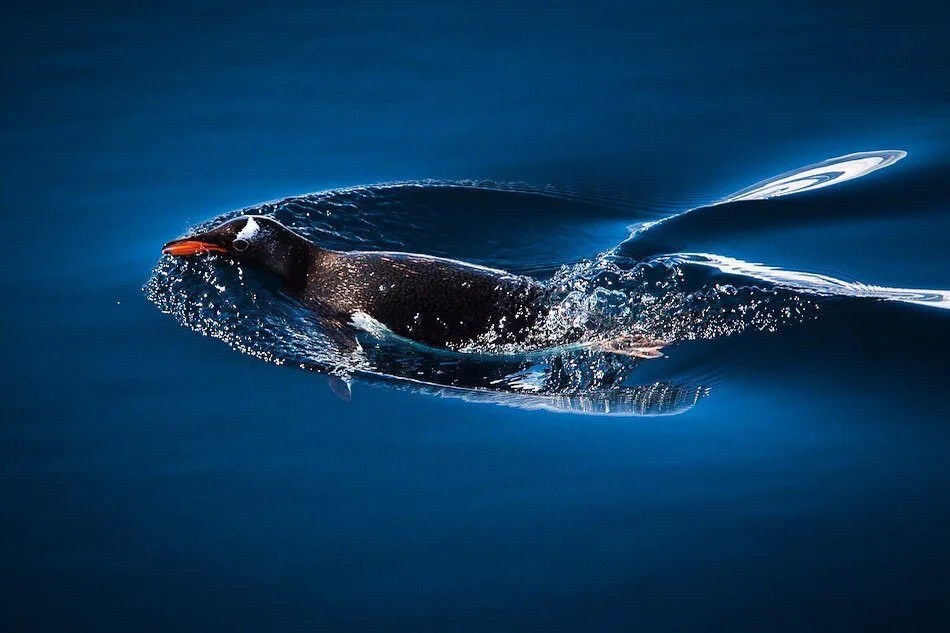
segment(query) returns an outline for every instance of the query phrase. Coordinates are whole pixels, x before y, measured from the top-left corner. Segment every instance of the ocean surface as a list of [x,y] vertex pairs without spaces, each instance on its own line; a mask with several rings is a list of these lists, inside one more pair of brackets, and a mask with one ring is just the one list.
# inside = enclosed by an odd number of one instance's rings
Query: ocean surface
[[[758,2],[488,3],[356,2],[264,7],[248,3],[11,7],[0,21],[3,223],[0,273],[5,383],[0,430],[0,631],[852,631],[946,631],[950,625],[950,19],[938,4],[873,1],[847,7],[808,1],[785,7]],[[535,349],[430,350],[373,330],[359,332],[359,354],[343,353],[323,325],[267,278],[223,256],[178,260],[160,254],[163,243],[228,216],[264,212],[331,248],[409,251],[532,275],[552,287],[556,309]],[[664,343],[654,359],[586,345],[632,333]]]

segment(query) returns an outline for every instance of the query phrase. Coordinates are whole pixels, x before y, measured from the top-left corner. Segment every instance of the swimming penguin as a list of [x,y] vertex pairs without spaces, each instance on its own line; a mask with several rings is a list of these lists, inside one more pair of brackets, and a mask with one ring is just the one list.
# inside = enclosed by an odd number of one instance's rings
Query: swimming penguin
[[282,279],[289,291],[322,316],[367,329],[376,321],[396,334],[432,347],[453,349],[477,341],[506,344],[523,342],[533,326],[547,314],[545,286],[533,279],[499,270],[438,257],[396,252],[344,252],[323,249],[270,217],[247,215],[229,220],[204,233],[172,241],[164,246],[163,253],[175,256],[191,256],[206,253],[222,253],[271,273]]

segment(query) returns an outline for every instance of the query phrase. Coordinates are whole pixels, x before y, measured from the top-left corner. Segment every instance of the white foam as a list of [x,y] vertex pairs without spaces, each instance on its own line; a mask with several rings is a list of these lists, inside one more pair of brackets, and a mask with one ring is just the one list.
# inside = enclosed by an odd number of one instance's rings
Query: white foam
[[391,330],[385,325],[367,313],[360,311],[356,311],[351,316],[351,321],[352,325],[379,338],[383,338],[388,334],[392,334]]
[[526,369],[499,379],[491,381],[491,385],[501,385],[516,389],[520,391],[539,393],[543,391],[546,385],[547,376],[543,368],[537,366],[533,366]]

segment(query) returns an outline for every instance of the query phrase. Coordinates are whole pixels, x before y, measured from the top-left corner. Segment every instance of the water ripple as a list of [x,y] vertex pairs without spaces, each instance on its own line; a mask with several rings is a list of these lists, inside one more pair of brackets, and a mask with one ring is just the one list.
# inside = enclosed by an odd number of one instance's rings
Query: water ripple
[[906,157],[907,153],[902,150],[877,150],[877,151],[854,153],[830,159],[786,172],[751,185],[721,200],[717,204],[743,200],[761,200],[795,194],[839,184],[862,177],[891,165]]
[[877,299],[900,302],[942,309],[950,309],[950,290],[898,288],[844,281],[824,274],[785,270],[777,267],[743,261],[738,259],[707,253],[680,253],[669,257],[669,259],[688,264],[712,267],[723,273],[741,275],[793,289],[817,295]]

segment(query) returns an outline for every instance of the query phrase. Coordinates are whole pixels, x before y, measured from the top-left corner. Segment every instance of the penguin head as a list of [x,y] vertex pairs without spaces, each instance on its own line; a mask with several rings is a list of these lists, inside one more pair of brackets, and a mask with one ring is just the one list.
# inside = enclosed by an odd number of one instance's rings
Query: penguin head
[[224,222],[208,231],[169,242],[163,247],[163,254],[178,256],[192,256],[209,253],[224,253],[233,258],[270,271],[282,277],[294,287],[304,283],[309,261],[319,249],[310,242],[272,218],[256,215],[244,215]]

